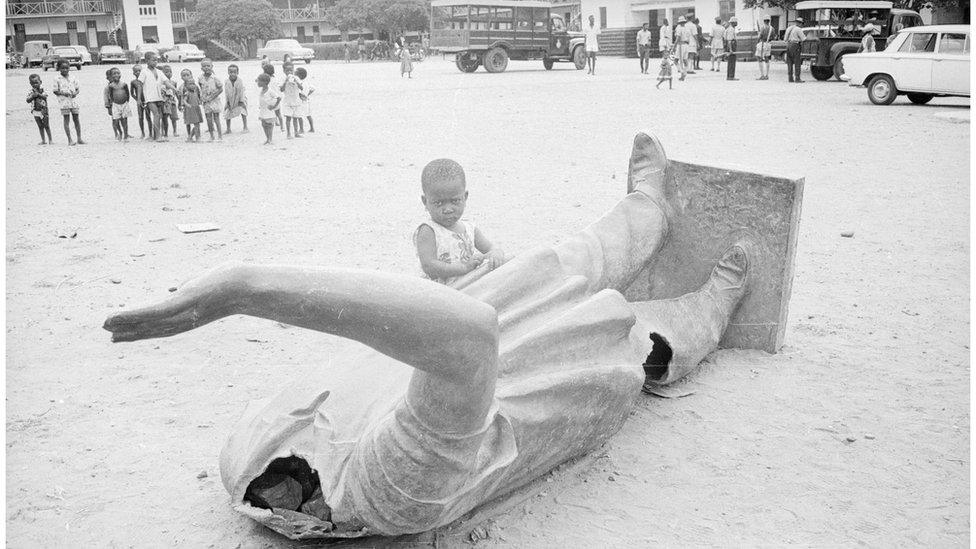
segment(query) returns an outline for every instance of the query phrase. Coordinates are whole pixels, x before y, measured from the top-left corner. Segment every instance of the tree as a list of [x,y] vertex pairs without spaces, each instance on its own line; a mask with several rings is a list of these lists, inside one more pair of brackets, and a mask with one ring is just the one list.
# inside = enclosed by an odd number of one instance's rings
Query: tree
[[327,9],[325,15],[327,20],[342,33],[344,40],[349,30],[358,30],[371,27],[376,17],[373,12],[374,6],[366,0],[338,0],[334,5]]
[[[893,0],[893,7],[918,11],[926,7],[930,8],[934,11],[938,11],[969,6],[969,0]],[[748,9],[768,7],[777,8],[781,8],[785,10],[793,10],[797,0],[743,0],[744,7]]]
[[392,36],[408,31],[419,31],[427,29],[429,22],[429,4],[424,0],[372,0],[376,4],[382,5],[384,9],[376,10],[377,18],[375,22],[376,27],[389,31]]
[[195,36],[224,41],[241,46],[244,52],[248,52],[248,42],[255,39],[266,40],[281,36],[279,13],[268,0],[199,0],[196,11],[190,22],[190,31]]

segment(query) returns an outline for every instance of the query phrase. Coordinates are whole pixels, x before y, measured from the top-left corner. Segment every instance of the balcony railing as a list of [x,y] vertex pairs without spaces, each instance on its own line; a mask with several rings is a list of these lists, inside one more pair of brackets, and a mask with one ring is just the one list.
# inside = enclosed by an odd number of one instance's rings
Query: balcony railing
[[283,9],[277,9],[280,19],[285,22],[300,21],[322,21],[325,17],[325,10],[315,5],[312,5],[301,8]]
[[107,14],[112,12],[112,2],[108,0],[66,0],[62,1],[52,1],[30,2],[6,1],[6,16],[13,18],[62,16]]
[[185,24],[189,21],[193,14],[193,12],[188,12],[185,10],[173,10],[171,13],[171,19],[173,24]]

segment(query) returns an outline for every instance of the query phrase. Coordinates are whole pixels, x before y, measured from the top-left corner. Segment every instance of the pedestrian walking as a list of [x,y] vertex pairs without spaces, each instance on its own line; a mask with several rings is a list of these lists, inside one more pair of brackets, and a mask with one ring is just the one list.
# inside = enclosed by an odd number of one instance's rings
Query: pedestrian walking
[[595,26],[595,18],[591,14],[588,19],[588,26],[584,29],[585,37],[585,50],[587,57],[588,74],[595,74],[595,67],[597,54],[599,50],[598,43],[598,36],[600,33],[599,29]]
[[[365,42],[362,36],[359,36],[357,40],[357,50],[360,62],[364,62],[366,54],[366,49]],[[270,143],[270,137],[269,140]]]
[[800,26],[804,21],[802,17],[796,17],[794,24],[789,27],[786,31],[785,38],[787,45],[786,53],[789,82],[803,83],[800,76],[802,63],[801,52],[801,45],[805,38],[805,35]]
[[857,53],[874,52],[876,51],[876,42],[873,35],[875,27],[872,23],[868,23],[862,28],[863,35],[860,46]]
[[696,16],[693,20],[696,32],[696,47],[694,50],[694,71],[702,70],[700,66],[700,56],[705,44],[701,26],[699,20]]
[[763,20],[763,24],[760,28],[757,41],[756,52],[760,73],[758,80],[768,80],[769,74],[771,55],[771,42],[774,36],[773,30],[770,24],[771,17],[768,15],[764,15]]
[[725,29],[724,35],[725,39],[725,46],[727,58],[727,80],[731,81],[738,80],[735,76],[737,49],[737,41],[736,36],[737,18],[732,16],[729,21],[729,27]]
[[721,68],[722,57],[724,56],[724,36],[725,28],[720,17],[715,17],[715,24],[711,30],[710,42],[711,46],[711,66],[710,71],[720,72]]
[[648,74],[649,64],[651,39],[652,35],[648,28],[648,24],[644,23],[636,36],[638,53],[640,61],[641,73]]
[[688,73],[687,62],[690,45],[694,38],[692,26],[688,25],[684,16],[679,16],[678,21],[678,25],[675,34],[675,51],[679,70],[681,74],[679,81],[684,81]]
[[662,53],[662,57],[668,55],[672,48],[674,35],[668,20],[665,18],[659,32],[659,51]]

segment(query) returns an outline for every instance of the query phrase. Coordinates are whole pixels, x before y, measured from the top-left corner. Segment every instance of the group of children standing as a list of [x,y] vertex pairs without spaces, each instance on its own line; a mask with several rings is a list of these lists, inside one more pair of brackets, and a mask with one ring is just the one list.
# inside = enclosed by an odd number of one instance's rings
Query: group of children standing
[[[178,137],[177,123],[182,113],[188,142],[200,141],[200,125],[206,121],[210,140],[222,140],[223,133],[231,133],[231,121],[240,116],[243,126],[243,132],[247,133],[247,100],[243,81],[239,77],[239,66],[232,64],[228,67],[228,78],[222,82],[213,74],[213,62],[208,58],[201,61],[201,74],[196,80],[190,68],[180,72],[180,85],[173,78],[172,68],[167,65],[157,67],[158,57],[151,52],[146,54],[146,67],[137,64],[131,69],[135,78],[128,84],[122,81],[121,69],[114,67],[106,71],[107,85],[104,90],[104,105],[111,119],[114,136],[119,141],[130,139],[128,119],[134,114],[129,101],[135,100],[135,110],[142,138],[154,141],[165,141],[172,127],[172,137]],[[286,57],[283,67],[285,75],[281,82],[274,80],[274,66],[263,62],[263,71],[256,81],[260,89],[259,115],[266,138],[265,144],[271,144],[275,125],[285,126],[288,137],[301,137],[304,132],[304,119],[308,121],[310,132],[314,132],[308,99],[314,89],[304,68],[294,69],[291,60]],[[77,79],[69,73],[70,67],[66,61],[58,61],[57,66],[58,74],[52,92],[58,100],[69,145],[82,144],[77,96],[81,90]],[[27,99],[44,144],[52,143],[47,94],[37,73],[29,76],[30,89]],[[72,138],[70,126],[73,119],[77,142]],[[222,131],[220,122],[221,114],[226,124],[226,132]],[[281,110],[285,110],[285,122],[281,117]]]

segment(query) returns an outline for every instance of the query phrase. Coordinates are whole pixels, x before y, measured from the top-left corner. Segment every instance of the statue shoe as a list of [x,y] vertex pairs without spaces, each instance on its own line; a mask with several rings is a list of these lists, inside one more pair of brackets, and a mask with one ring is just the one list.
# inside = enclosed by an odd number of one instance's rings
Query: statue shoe
[[627,189],[628,194],[634,192],[641,192],[649,196],[664,198],[665,179],[668,162],[664,149],[658,139],[641,132],[635,136],[628,172]]

